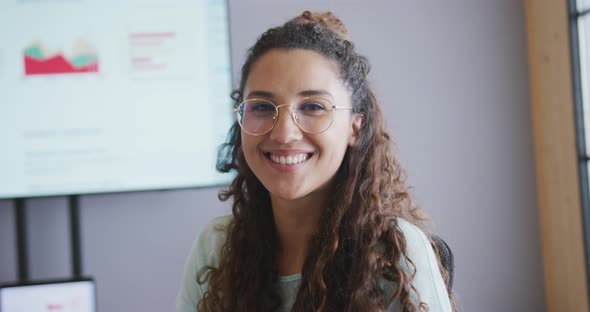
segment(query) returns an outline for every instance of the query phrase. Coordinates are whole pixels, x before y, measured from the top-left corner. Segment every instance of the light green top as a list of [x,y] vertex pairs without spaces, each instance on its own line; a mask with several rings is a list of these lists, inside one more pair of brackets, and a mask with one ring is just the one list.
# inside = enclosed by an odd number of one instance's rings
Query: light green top
[[[416,269],[416,274],[412,283],[419,293],[421,301],[428,304],[430,312],[448,312],[452,311],[445,285],[439,270],[435,254],[425,234],[418,228],[405,220],[399,218],[398,225],[407,242],[407,256],[414,262]],[[197,312],[196,307],[198,302],[207,289],[207,284],[199,285],[196,281],[196,273],[205,265],[216,267],[219,262],[219,254],[226,237],[226,228],[233,216],[229,215],[212,219],[204,228],[194,243],[187,261],[182,285],[176,299],[176,312]],[[282,301],[281,311],[288,312],[293,305],[301,279],[301,273],[287,276],[279,276],[278,285]],[[397,289],[397,284],[382,279],[380,284],[387,298]],[[399,303],[396,299],[388,311],[392,312],[401,311]],[[401,261],[401,265],[405,272],[409,272],[407,261]],[[417,295],[413,291],[411,296],[417,304]]]

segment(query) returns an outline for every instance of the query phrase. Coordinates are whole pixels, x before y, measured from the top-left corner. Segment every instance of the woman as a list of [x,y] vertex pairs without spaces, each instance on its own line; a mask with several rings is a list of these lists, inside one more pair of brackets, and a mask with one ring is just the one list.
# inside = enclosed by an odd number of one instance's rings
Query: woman
[[428,238],[422,230],[425,217],[421,210],[413,205],[404,182],[404,173],[391,151],[390,137],[385,128],[381,110],[367,81],[368,67],[367,59],[357,54],[344,25],[331,13],[316,14],[305,11],[301,16],[264,33],[250,50],[243,69],[239,88],[233,95],[238,120],[230,131],[227,142],[221,150],[217,169],[223,172],[235,170],[237,175],[228,189],[219,194],[221,200],[233,199],[232,215],[211,220],[196,240],[187,264],[184,283],[177,299],[177,311],[453,311],[446,287],[447,272],[441,268]]

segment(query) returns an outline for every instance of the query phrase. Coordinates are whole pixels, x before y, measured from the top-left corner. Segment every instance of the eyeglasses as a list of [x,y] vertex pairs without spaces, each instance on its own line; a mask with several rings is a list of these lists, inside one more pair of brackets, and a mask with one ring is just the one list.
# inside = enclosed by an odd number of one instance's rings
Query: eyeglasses
[[297,126],[303,131],[309,133],[320,133],[326,131],[331,125],[333,121],[333,111],[339,109],[348,109],[352,111],[353,107],[339,106],[334,105],[326,98],[308,97],[302,99],[294,104],[288,104],[276,105],[271,101],[263,99],[248,99],[236,106],[234,110],[236,112],[238,121],[243,131],[251,135],[262,135],[271,131],[277,123],[279,114],[279,108],[287,105],[290,109],[290,115]]

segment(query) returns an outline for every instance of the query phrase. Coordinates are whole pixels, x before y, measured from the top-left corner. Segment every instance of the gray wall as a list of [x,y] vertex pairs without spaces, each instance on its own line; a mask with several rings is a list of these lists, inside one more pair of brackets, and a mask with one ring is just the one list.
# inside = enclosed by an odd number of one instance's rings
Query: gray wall
[[[417,202],[432,215],[435,230],[449,242],[456,256],[455,288],[462,311],[544,311],[538,219],[536,204],[531,122],[528,89],[525,24],[523,3],[514,0],[380,1],[316,1],[230,0],[233,64],[242,65],[245,50],[264,29],[284,21],[305,9],[329,9],[341,16],[348,26],[353,40],[373,65],[372,80],[386,112],[389,127],[393,132]],[[194,237],[208,218],[228,212],[228,204],[218,203],[216,189],[190,190],[84,196],[82,200],[82,223],[85,272],[97,278],[100,311],[171,311],[186,254]],[[64,277],[68,275],[70,263],[65,203],[65,198],[33,199],[30,204],[32,274],[34,278]],[[0,281],[10,281],[16,278],[14,254],[13,215],[10,202],[0,200]]]

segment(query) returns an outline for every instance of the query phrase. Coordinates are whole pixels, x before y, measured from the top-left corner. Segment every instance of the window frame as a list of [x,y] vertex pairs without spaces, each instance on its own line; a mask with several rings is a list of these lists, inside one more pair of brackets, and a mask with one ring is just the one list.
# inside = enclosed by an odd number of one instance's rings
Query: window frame
[[584,229],[583,196],[580,172],[580,160],[578,146],[578,124],[574,96],[575,84],[574,80],[570,25],[570,0],[557,1],[553,0],[525,0],[525,4],[531,107],[535,152],[535,163],[537,178],[537,193],[542,256],[543,262],[546,307],[549,312],[568,312],[589,311],[588,294],[588,269],[586,253],[586,235]]
[[584,237],[587,284],[590,285],[590,251],[590,195],[589,172],[590,158],[588,154],[586,135],[584,100],[582,76],[582,64],[581,59],[579,26],[582,18],[590,18],[590,7],[578,12],[578,0],[568,0],[568,16],[570,39],[573,101],[575,106],[576,139],[578,159],[579,181],[580,195],[584,233]]

